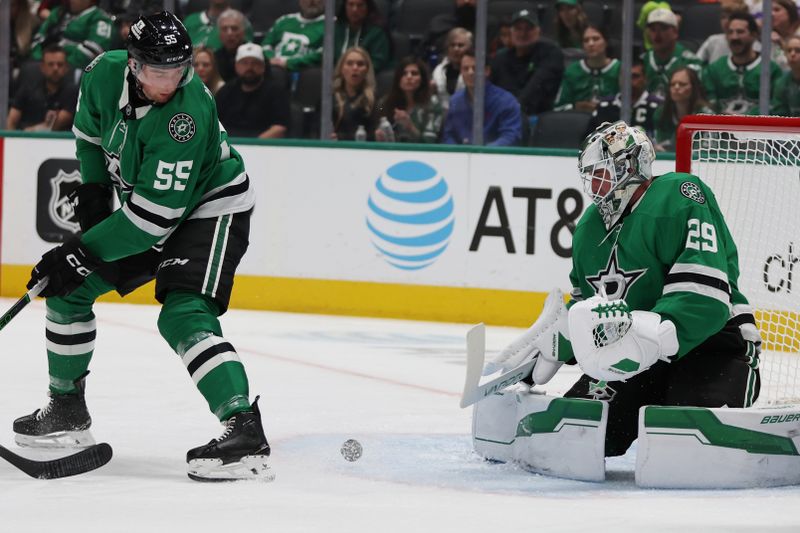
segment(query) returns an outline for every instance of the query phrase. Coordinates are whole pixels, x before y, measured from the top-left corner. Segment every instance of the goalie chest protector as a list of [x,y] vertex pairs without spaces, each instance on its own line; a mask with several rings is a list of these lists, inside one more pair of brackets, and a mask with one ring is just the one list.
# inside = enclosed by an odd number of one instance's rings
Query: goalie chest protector
[[655,178],[637,205],[608,232],[596,207],[593,203],[581,217],[573,237],[573,264],[570,281],[583,299],[593,295],[603,287],[609,299],[625,299],[632,310],[655,311],[676,324],[680,346],[678,356],[682,356],[723,327],[732,315],[732,305],[748,303],[737,287],[738,271],[737,250],[713,193],[697,176],[683,173],[669,173]]

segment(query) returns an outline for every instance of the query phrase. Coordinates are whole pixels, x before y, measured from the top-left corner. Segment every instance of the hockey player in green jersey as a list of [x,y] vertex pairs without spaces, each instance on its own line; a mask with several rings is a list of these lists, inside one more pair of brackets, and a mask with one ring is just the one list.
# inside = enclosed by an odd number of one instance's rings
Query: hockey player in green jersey
[[561,297],[550,303],[537,321],[549,331],[530,342],[528,352],[505,350],[490,366],[512,369],[527,357],[536,357],[531,380],[537,384],[546,383],[564,362],[577,362],[584,374],[564,396],[608,401],[609,410],[605,438],[605,455],[623,455],[636,437],[639,408],[645,405],[684,405],[708,407],[748,407],[756,400],[760,384],[758,361],[760,338],[751,308],[737,285],[739,272],[737,250],[712,191],[695,175],[672,172],[653,178],[654,145],[641,129],[619,122],[602,125],[585,139],[579,158],[579,170],[586,192],[593,202],[582,215],[573,235],[572,299],[567,313]]
[[[160,333],[182,361],[211,410],[226,427],[222,437],[187,452],[188,476],[199,480],[272,479],[267,460],[270,449],[263,431],[257,401],[250,403],[247,375],[234,347],[223,337],[218,316],[227,311],[235,270],[248,245],[249,222],[255,198],[240,155],[228,144],[227,135],[219,124],[213,97],[199,79],[193,79],[191,42],[184,27],[172,13],[164,12],[140,18],[131,27],[127,50],[104,53],[85,69],[74,127],[83,184],[76,190],[74,205],[83,233],[46,253],[33,270],[28,287],[48,279],[41,295],[46,297],[47,317],[46,327],[50,401],[47,406],[13,422],[18,444],[37,446],[84,445],[94,442],[89,431],[91,421],[84,398],[85,377],[93,351],[96,332],[93,305],[98,296],[116,289],[123,296],[155,277],[155,297],[163,305],[157,322]],[[113,190],[121,207],[111,212]]]
[[113,24],[112,19],[103,11],[96,6],[96,0],[72,0],[66,4],[54,7],[47,18],[42,24],[34,38],[31,53],[31,57],[36,60],[41,60],[44,47],[49,44],[60,44],[67,53],[67,60],[72,67],[83,69],[96,57],[111,46]]

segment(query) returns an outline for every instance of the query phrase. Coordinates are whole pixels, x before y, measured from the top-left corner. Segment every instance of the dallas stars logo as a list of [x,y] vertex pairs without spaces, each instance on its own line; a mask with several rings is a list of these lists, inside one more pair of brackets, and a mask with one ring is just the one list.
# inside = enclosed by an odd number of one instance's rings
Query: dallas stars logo
[[607,381],[601,381],[593,382],[589,381],[588,395],[592,397],[593,400],[603,400],[612,401],[617,392],[608,385]]
[[619,267],[617,255],[617,247],[614,246],[605,269],[601,270],[596,276],[586,276],[587,282],[594,288],[595,294],[601,294],[604,289],[607,299],[625,299],[629,289],[640,277],[646,273],[647,269],[642,269],[626,271]]

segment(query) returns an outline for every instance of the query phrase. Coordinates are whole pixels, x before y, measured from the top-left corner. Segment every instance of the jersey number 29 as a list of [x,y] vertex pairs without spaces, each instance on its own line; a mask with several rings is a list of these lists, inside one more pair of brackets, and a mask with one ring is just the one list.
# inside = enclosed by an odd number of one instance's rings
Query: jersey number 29
[[179,161],[176,163],[170,163],[159,160],[154,184],[154,188],[158,190],[166,190],[173,189],[179,191],[185,190],[186,183],[190,175],[191,169],[193,165],[193,161]]
[[686,244],[686,248],[688,248],[715,253],[718,251],[715,226],[707,222],[702,222],[698,219],[693,218],[688,220],[688,232]]

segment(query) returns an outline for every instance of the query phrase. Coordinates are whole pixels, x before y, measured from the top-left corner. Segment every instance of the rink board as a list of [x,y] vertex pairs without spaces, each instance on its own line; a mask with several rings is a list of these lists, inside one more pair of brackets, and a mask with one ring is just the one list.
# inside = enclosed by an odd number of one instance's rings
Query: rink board
[[[587,201],[580,189],[573,152],[514,149],[499,150],[409,146],[399,150],[373,144],[367,147],[340,143],[290,142],[266,143],[236,144],[242,154],[258,198],[252,224],[250,249],[239,267],[232,305],[241,308],[375,316],[527,326],[536,316],[548,291],[555,287],[569,289],[571,225],[576,222]],[[62,193],[79,180],[72,138],[53,135],[3,137],[2,265],[0,295],[18,297],[37,258],[76,228]],[[146,287],[126,299],[137,302],[152,302],[152,287]],[[656,173],[672,170],[673,160],[656,161]]]

